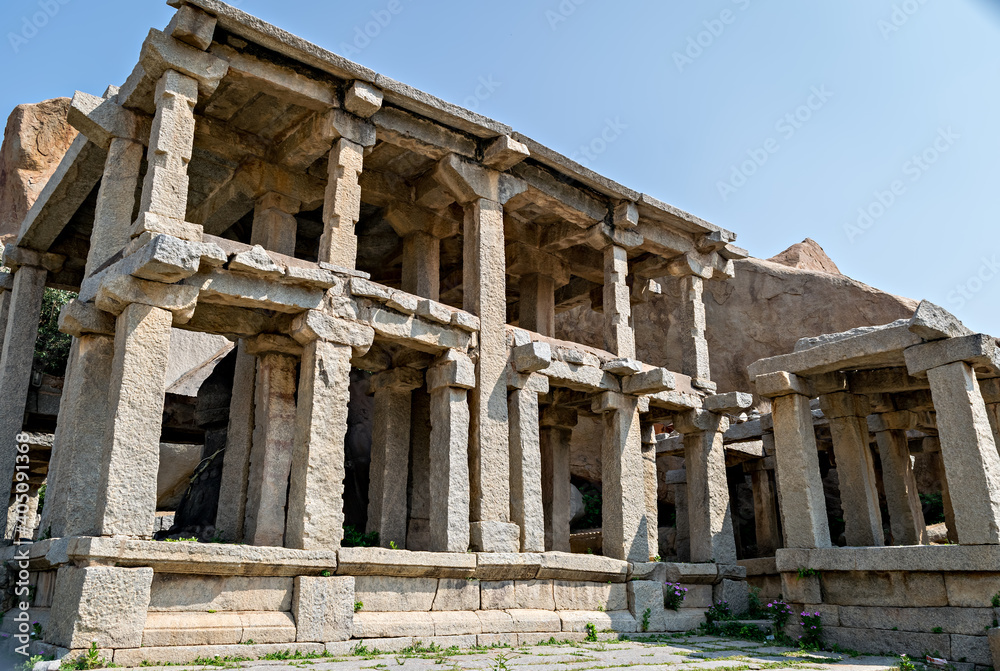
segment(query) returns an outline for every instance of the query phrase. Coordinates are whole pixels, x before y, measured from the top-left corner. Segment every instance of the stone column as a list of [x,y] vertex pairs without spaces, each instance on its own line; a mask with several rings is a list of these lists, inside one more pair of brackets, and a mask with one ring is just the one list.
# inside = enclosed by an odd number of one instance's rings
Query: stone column
[[342,543],[344,518],[343,498],[345,471],[345,451],[344,442],[347,430],[351,359],[354,353],[351,346],[317,339],[303,346],[295,424],[295,443],[292,458],[285,543],[286,547],[307,550],[337,550]]
[[723,437],[729,423],[725,416],[707,411],[695,410],[675,416],[675,429],[684,435],[685,465],[687,476],[687,500],[689,521],[691,561],[735,564],[737,558],[726,472]]
[[604,339],[605,349],[619,357],[632,358],[636,357],[634,334],[631,323],[631,292],[626,283],[628,274],[628,259],[627,250],[623,247],[612,244],[604,249],[604,268],[605,280],[603,301],[604,319]]
[[411,405],[410,464],[408,491],[409,519],[407,529],[407,549],[417,551],[429,551],[430,543],[429,527],[430,513],[431,481],[430,482],[431,398],[425,386],[413,392]]
[[243,538],[245,543],[258,546],[283,547],[285,542],[287,496],[296,428],[296,369],[302,349],[297,343],[285,336],[259,336],[247,342],[247,352],[257,357],[254,411],[254,428],[250,455]]
[[359,181],[363,166],[363,146],[345,137],[341,137],[334,144],[329,156],[328,183],[323,211],[324,228],[319,247],[319,261],[347,268],[355,268],[357,252],[357,239],[354,228],[360,217],[361,193]]
[[104,171],[98,194],[85,273],[86,278],[91,276],[128,244],[136,193],[144,150],[143,144],[131,139],[115,137],[111,139]]
[[707,381],[711,379],[709,352],[706,334],[706,319],[705,306],[703,298],[704,280],[697,275],[687,275],[680,278],[681,294],[681,303],[679,329],[681,334],[682,372],[696,380]]
[[658,555],[659,542],[658,535],[658,479],[656,453],[656,437],[655,428],[652,423],[644,423],[642,427],[642,452],[645,487],[647,527],[648,546],[651,554]]
[[915,545],[926,544],[927,536],[917,484],[913,470],[906,430],[913,427],[912,415],[907,411],[874,414],[868,417],[869,430],[876,435],[882,468],[882,476],[894,545]]
[[604,392],[593,401],[592,410],[604,416],[604,435],[602,444],[603,550],[605,556],[636,562],[647,562],[650,557],[648,542],[644,476],[642,460],[641,431],[637,398],[613,392]]
[[100,473],[107,456],[105,437],[109,416],[109,394],[114,357],[115,321],[112,315],[98,310],[92,305],[72,301],[61,309],[60,326],[62,331],[74,336],[65,378],[54,439],[46,492],[46,505],[43,510],[40,527],[44,532],[51,530],[51,537],[86,536],[99,535],[100,521],[94,503],[99,497],[100,478],[95,478],[95,474]]
[[138,219],[132,229],[132,237],[148,232],[169,234],[182,239],[198,241],[202,240],[202,227],[185,221],[189,186],[188,165],[192,156],[195,128],[194,108],[198,99],[198,80],[174,70],[167,70],[158,81],[155,93],[156,114],[154,118],[147,155],[148,168],[144,180]]
[[411,294],[438,301],[440,292],[440,239],[426,232],[416,231],[405,235],[403,249],[402,290]]
[[226,444],[219,493],[216,522],[216,531],[226,542],[243,542],[244,528],[251,455],[255,422],[255,398],[257,367],[257,358],[247,351],[247,340],[241,339],[237,346],[237,350]]
[[469,441],[470,412],[467,398],[469,389],[476,387],[475,366],[466,354],[450,349],[427,371],[427,387],[431,397],[430,474],[430,550],[441,552],[466,552],[470,547],[470,512]]
[[570,526],[572,514],[572,497],[570,465],[570,446],[573,428],[577,425],[578,419],[577,412],[572,409],[554,406],[546,406],[540,413],[540,436],[543,506],[545,522],[545,550],[550,551],[570,552]]
[[300,211],[301,202],[277,192],[268,192],[256,200],[250,244],[259,245],[268,250],[288,256],[294,256],[297,232],[297,221],[294,215]]
[[107,421],[104,440],[105,448],[96,503],[100,536],[152,537],[155,518],[160,439],[171,331],[173,316],[168,310],[140,304],[131,304],[117,317],[113,360],[110,375]]
[[845,391],[821,396],[819,400],[824,414],[829,421],[840,486],[841,501],[845,520],[845,535],[848,546],[884,546],[884,536],[873,460],[870,447],[870,438],[866,417],[868,413],[867,400]]
[[757,394],[773,399],[772,415],[774,427],[776,474],[785,546],[791,548],[815,548],[832,547],[824,493],[820,473],[817,448],[810,403],[811,394],[807,382],[796,376],[782,371],[774,374],[756,376]]
[[685,463],[682,457],[663,456],[665,466],[670,470],[684,470],[684,483],[667,485],[673,487],[675,510],[675,550],[679,562],[690,562],[691,558],[690,545],[690,517],[689,513]]
[[984,402],[972,367],[962,360],[927,370],[936,413],[942,456],[960,544],[1000,544],[1000,460]]
[[9,312],[0,360],[0,450],[0,482],[8,483],[0,488],[9,489],[14,477],[17,450],[15,438],[22,428],[30,382],[41,306],[47,275],[45,268],[29,266],[19,266],[14,273],[12,290],[9,299]]
[[8,272],[2,272],[0,275],[0,354],[2,354],[3,346],[6,333],[13,285],[13,274]]
[[766,469],[760,460],[753,465],[751,472],[752,489],[754,505],[756,540],[759,557],[773,557],[777,549],[781,547],[780,534],[780,525],[776,503],[776,492],[773,469]]
[[940,442],[938,436],[928,436],[922,440],[922,448],[924,452],[936,455],[932,462],[936,477],[941,484],[942,489],[941,493],[943,509],[947,531],[947,538],[950,543],[958,544],[957,528],[955,522],[954,510],[952,506],[948,483],[941,454]]
[[40,484],[26,484],[27,488],[25,492],[12,494],[8,508],[5,537],[15,540],[19,539],[34,540],[35,524],[39,499]]
[[542,490],[542,472],[540,442],[538,394],[548,393],[548,378],[540,374],[515,375],[514,387],[509,395],[511,499],[511,520],[520,527],[520,552],[541,552],[545,550],[545,521]]
[[400,549],[406,548],[407,511],[406,479],[409,464],[412,391],[423,385],[423,373],[417,369],[402,367],[382,372],[372,377],[370,391],[374,396],[374,412],[371,455],[367,532],[378,532],[380,545],[388,548],[392,542]]
[[549,337],[555,337],[555,289],[556,283],[553,277],[538,273],[531,273],[520,277],[519,322],[521,328]]

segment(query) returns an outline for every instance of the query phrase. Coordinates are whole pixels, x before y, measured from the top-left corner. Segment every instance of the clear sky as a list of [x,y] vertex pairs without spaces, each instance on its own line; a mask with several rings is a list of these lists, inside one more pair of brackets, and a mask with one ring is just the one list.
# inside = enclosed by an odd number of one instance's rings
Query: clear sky
[[[238,7],[391,77],[498,120],[616,180],[732,230],[754,256],[766,258],[809,236],[819,241],[845,274],[892,293],[931,300],[953,311],[972,328],[1000,336],[1000,241],[996,235],[1000,178],[1000,0],[839,0],[835,2],[765,2],[761,0],[618,0],[352,0],[240,0]],[[149,27],[164,28],[172,10],[159,0],[4,0],[0,8],[2,78],[0,109],[84,90],[99,95],[108,84],[121,84],[137,60],[140,45]]]

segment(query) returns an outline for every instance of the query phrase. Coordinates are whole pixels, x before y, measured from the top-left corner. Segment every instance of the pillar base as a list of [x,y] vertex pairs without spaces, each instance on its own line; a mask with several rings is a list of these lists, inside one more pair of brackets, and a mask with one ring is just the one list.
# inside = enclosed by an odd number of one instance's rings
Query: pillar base
[[507,552],[516,553],[520,551],[520,529],[516,524],[490,521],[470,522],[470,546],[474,551],[487,552]]

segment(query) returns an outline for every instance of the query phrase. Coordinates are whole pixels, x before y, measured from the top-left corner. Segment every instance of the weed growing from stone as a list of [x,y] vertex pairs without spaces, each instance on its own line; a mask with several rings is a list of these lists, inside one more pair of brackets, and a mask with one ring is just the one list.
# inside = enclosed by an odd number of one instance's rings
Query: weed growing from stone
[[364,606],[363,602],[361,601],[356,601],[354,604],[354,612],[356,613],[360,611],[361,611]]
[[799,638],[800,645],[803,649],[810,650],[820,650],[822,647],[822,625],[820,613],[810,613],[805,611],[800,614],[802,619],[799,624],[803,627],[803,633]]
[[585,626],[586,632],[586,642],[597,642],[597,635],[596,626],[592,623],[588,622]]
[[665,582],[664,604],[667,609],[677,611],[685,599],[688,589],[683,587],[678,583]]
[[646,608],[643,613],[642,617],[641,626],[643,632],[648,631],[651,612],[651,608]]

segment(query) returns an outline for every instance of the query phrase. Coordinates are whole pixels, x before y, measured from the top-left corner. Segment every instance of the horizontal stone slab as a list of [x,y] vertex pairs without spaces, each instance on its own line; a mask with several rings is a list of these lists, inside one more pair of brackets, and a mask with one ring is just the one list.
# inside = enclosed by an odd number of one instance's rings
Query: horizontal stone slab
[[909,608],[903,607],[873,607],[839,606],[839,616],[840,626],[858,628],[884,628],[888,622],[902,631],[933,633],[936,628],[940,628],[945,634],[984,635],[984,623],[991,623],[994,616],[992,608],[964,608],[942,607]]
[[481,580],[491,581],[514,580],[530,580],[536,578],[541,567],[542,553],[477,553],[477,565],[475,577]]
[[419,552],[371,547],[359,547],[357,548],[342,548],[338,554],[339,564],[337,575],[412,577],[457,578],[473,577],[477,567],[476,555],[469,553],[453,553]]
[[933,545],[925,546],[859,547],[811,549],[779,549],[776,554],[776,567],[779,572],[795,572],[800,568],[811,568],[817,571],[883,571],[932,572],[967,571],[1000,572],[1000,546],[990,545]]
[[188,664],[199,658],[228,657],[242,657],[258,659],[272,653],[279,653],[284,651],[321,654],[326,648],[322,643],[275,643],[269,644],[186,646],[146,647],[114,650],[114,663],[119,667],[135,668],[146,662],[166,664]]
[[628,575],[628,562],[596,555],[578,554],[559,552],[546,552],[541,555],[541,564],[537,577],[541,579],[546,579],[624,582]]

